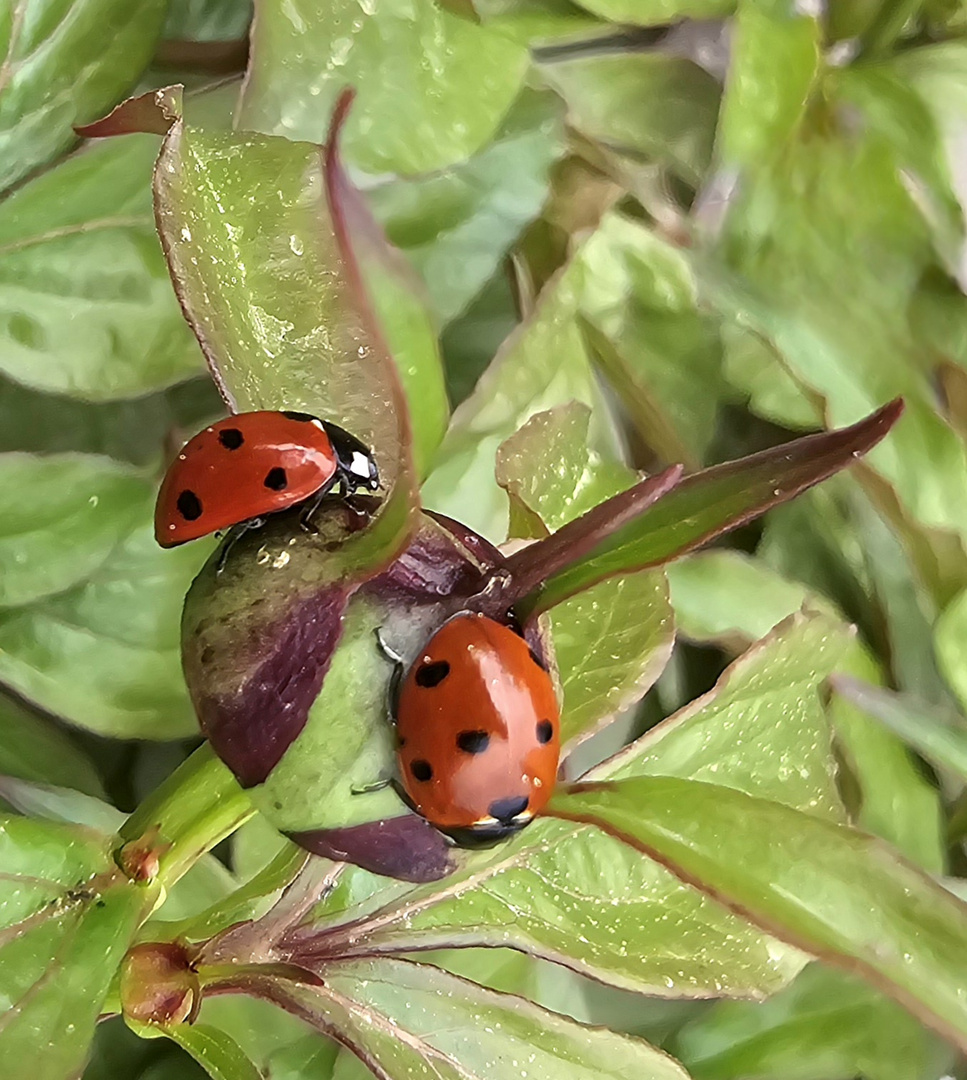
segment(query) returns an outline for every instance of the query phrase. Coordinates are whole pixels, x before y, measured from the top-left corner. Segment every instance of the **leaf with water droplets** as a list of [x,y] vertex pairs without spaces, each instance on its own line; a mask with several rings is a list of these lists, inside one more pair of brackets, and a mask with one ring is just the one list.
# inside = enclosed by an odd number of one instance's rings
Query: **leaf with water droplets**
[[294,139],[322,141],[326,114],[343,88],[350,84],[359,91],[359,106],[346,131],[349,159],[372,173],[421,173],[446,166],[473,154],[491,137],[520,89],[528,64],[527,49],[429,0],[301,0],[288,4],[258,2],[252,36],[252,54],[240,111],[241,126]]
[[8,1004],[0,1025],[0,1076],[22,1076],[25,1062],[30,1062],[30,1075],[37,1080],[58,1080],[80,1073],[100,1010],[115,971],[139,924],[156,898],[154,890],[136,886],[119,872],[110,855],[108,840],[91,830],[20,818],[5,818],[0,825],[0,995]]
[[234,410],[281,408],[305,411],[338,423],[373,448],[386,496],[377,527],[387,543],[379,558],[392,556],[406,537],[416,496],[408,411],[400,380],[367,300],[346,217],[351,189],[338,164],[337,141],[344,103],[325,149],[252,134],[204,132],[177,121],[164,141],[155,171],[155,197],[159,227],[178,296],[207,357],[217,383]]
[[[448,946],[506,946],[555,960],[604,982],[641,992],[670,997],[757,996],[782,988],[801,968],[804,958],[680,881],[662,866],[598,831],[543,819],[495,851],[473,855],[444,882],[390,895],[376,893],[361,912],[319,909],[319,918],[292,935],[292,959],[359,951],[387,953]],[[828,727],[818,690],[848,639],[842,626],[822,616],[795,616],[729,667],[713,691],[673,716],[591,774],[596,779],[650,775],[680,776],[722,784],[838,821],[842,816],[835,790]]]
[[937,883],[896,856],[883,842],[820,816],[716,784],[667,776],[631,777],[604,784],[579,784],[554,795],[547,812],[564,820],[597,826],[630,848],[661,862],[688,884],[739,913],[765,931],[870,981],[960,1048],[967,1048],[967,997],[962,974],[967,968],[967,906]]
[[488,989],[432,966],[394,959],[325,962],[325,980],[316,986],[286,981],[271,989],[271,998],[350,1047],[378,1077],[433,1077],[437,1080],[689,1080],[686,1071],[671,1058],[640,1039],[601,1027],[589,1027],[520,998]]

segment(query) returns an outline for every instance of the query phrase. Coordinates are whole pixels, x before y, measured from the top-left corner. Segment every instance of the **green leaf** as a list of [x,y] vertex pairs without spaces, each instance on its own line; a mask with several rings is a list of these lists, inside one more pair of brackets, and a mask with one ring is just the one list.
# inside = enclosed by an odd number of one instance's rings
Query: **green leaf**
[[731,0],[580,0],[580,6],[601,17],[619,23],[647,26],[661,26],[675,21],[683,17],[701,19],[728,14],[735,5]]
[[[842,619],[835,606],[822,595],[771,570],[761,562],[732,551],[710,551],[692,555],[669,566],[667,570],[677,625],[682,634],[696,641],[718,643],[739,652],[785,618],[805,607]],[[856,819],[863,827],[890,841],[920,866],[939,873],[944,866],[944,846],[940,828],[941,812],[937,791],[898,739],[873,723],[838,692],[833,694],[827,708],[836,736],[862,794]],[[860,641],[854,638],[843,650],[836,671],[881,683],[886,678],[879,663]]]
[[[446,431],[449,418],[449,406],[435,320],[431,317],[422,284],[406,258],[390,245],[364,199],[349,180],[339,156],[336,141],[353,98],[350,92],[340,100],[333,122],[333,130],[325,160],[328,195],[336,237],[346,255],[346,273],[351,283],[357,271],[362,275],[361,300],[364,313],[368,313],[367,299],[372,308],[371,331],[378,344],[381,331],[407,400],[414,406],[409,410],[413,463],[418,476],[423,476]],[[404,408],[401,397],[397,394],[396,409]]]
[[[495,852],[476,854],[444,882],[366,900],[359,906],[320,912],[297,933],[299,956],[312,956],[316,939],[323,955],[363,948],[369,953],[445,947],[504,946],[557,961],[607,984],[664,997],[755,996],[782,988],[802,966],[802,956],[761,935],[741,919],[676,880],[666,869],[592,829],[578,829],[541,819]],[[671,775],[713,781],[839,820],[828,731],[818,689],[847,641],[842,627],[825,618],[797,616],[749,651],[726,672],[715,689],[660,725],[589,775],[597,779],[649,775]]]
[[755,169],[779,154],[804,117],[820,67],[823,29],[820,20],[785,0],[740,0],[736,16],[730,26],[731,59],[719,130],[719,146],[723,165]]
[[961,975],[967,962],[967,906],[867,835],[782,804],[714,784],[660,776],[581,786],[554,794],[547,812],[569,821],[596,824],[631,847],[662,862],[689,883],[783,939],[873,982],[961,1048],[967,1045],[967,1007]]
[[0,26],[0,45],[4,53],[0,95],[0,190],[4,190],[70,145],[74,138],[72,125],[96,119],[132,85],[149,61],[167,9],[164,0],[149,0],[133,5],[124,0],[81,0],[70,5],[69,18],[63,0],[42,0],[38,3],[7,5]]
[[153,492],[147,481],[135,471],[105,458],[77,455],[37,456],[22,454],[0,454],[0,571],[0,607],[11,608],[35,602],[78,585],[103,566],[113,551],[151,511]]
[[324,986],[289,984],[280,993],[304,1018],[338,1034],[380,1076],[433,1076],[443,1080],[517,1080],[525,1070],[530,1080],[590,1080],[595,1077],[635,1080],[687,1080],[687,1074],[676,1062],[641,1040],[602,1028],[590,1028],[537,1006],[527,1000],[489,990],[431,966],[390,959],[327,963]]
[[569,106],[569,120],[581,133],[620,152],[660,163],[696,187],[703,177],[711,157],[720,92],[717,79],[689,60],[656,52],[621,52],[577,57],[540,66],[542,75],[563,97]]
[[921,1026],[890,999],[858,981],[816,964],[807,968],[788,989],[759,1004],[720,1002],[678,1031],[671,1047],[697,1080],[731,1080],[735,1077],[780,1077],[784,1080],[863,1076],[867,1080],[905,1080],[926,1075],[931,1059],[929,1040]]
[[75,789],[87,795],[103,797],[103,790],[100,779],[92,763],[71,737],[44,717],[32,714],[12,701],[0,698],[0,774],[28,781]]
[[0,779],[0,797],[18,812],[26,816],[63,823],[81,825],[108,835],[113,834],[124,821],[126,815],[102,799],[68,788],[19,780],[3,775]]
[[576,318],[580,270],[568,268],[544,289],[531,316],[508,338],[470,396],[455,410],[434,469],[421,490],[424,504],[462,522],[497,543],[504,539],[508,519],[506,497],[494,478],[494,459],[499,446],[537,412],[574,400],[592,406],[592,445],[597,449],[613,444],[613,435]]
[[202,357],[166,280],[164,258],[155,233],[150,180],[158,139],[148,135],[133,136],[91,144],[13,193],[0,207],[0,369],[12,379],[39,389],[94,401],[138,396],[201,373]]
[[[157,547],[147,521],[121,542],[91,575],[68,591],[0,614],[0,680],[45,710],[97,733],[125,737],[168,739],[197,732],[197,722],[185,688],[180,659],[180,615],[184,595],[210,544],[193,545],[165,552]],[[64,539],[63,554],[70,555],[70,540]]]
[[967,721],[955,713],[948,714],[935,707],[906,695],[894,693],[845,676],[834,678],[834,687],[867,715],[874,717],[902,739],[931,763],[935,767],[955,773],[962,779],[967,779]]
[[686,252],[622,213],[607,213],[579,256],[582,268],[581,309],[597,361],[616,390],[642,438],[661,460],[682,462],[695,469],[706,459],[707,449],[715,431],[718,409],[727,390],[720,370],[722,364],[719,321],[700,309],[698,282]]
[[140,921],[155,899],[153,891],[138,887],[122,876],[113,863],[105,840],[88,830],[19,818],[7,818],[0,829],[0,863],[4,870],[0,889],[0,991],[8,1005],[0,1030],[0,1073],[10,1076],[20,1075],[27,1060],[35,1080],[58,1080],[80,1073],[101,1007],[118,965]]
[[520,89],[527,64],[526,49],[440,7],[431,0],[381,0],[377,9],[362,8],[355,0],[298,0],[288,11],[268,4],[255,21],[250,62],[240,117],[243,127],[314,142],[323,141],[327,115],[345,85],[356,87],[360,102],[347,128],[347,154],[352,162],[373,173],[419,173],[447,166],[472,154],[491,138]]
[[722,344],[724,349],[722,372],[727,382],[749,398],[748,407],[756,415],[791,429],[808,431],[814,429],[821,418],[818,406],[810,400],[810,396],[793,378],[782,364],[775,346],[758,334],[736,323],[726,322],[721,327]]
[[471,0],[473,10],[485,25],[528,46],[581,42],[595,35],[607,34],[609,27],[583,11],[571,0]]
[[[337,1043],[317,1035],[309,1035],[287,1047],[276,1051],[269,1060],[270,1077],[274,1080],[331,1080],[334,1076],[334,1067],[341,1050]],[[356,1058],[350,1058],[354,1062],[359,1064],[362,1077],[368,1071]],[[344,1075],[340,1080],[347,1080]]]
[[[561,719],[561,735],[563,744],[589,736],[613,715],[640,698],[659,675],[670,654],[675,636],[665,578],[661,572],[645,571],[604,582],[556,607],[551,620],[554,651],[561,675],[564,698]],[[576,402],[535,415],[520,431],[502,444],[497,453],[497,480],[526,513],[536,515],[540,524],[556,529],[635,481],[632,471],[612,461],[604,461],[586,449],[590,410]]]
[[[173,928],[181,938],[194,941],[206,940],[240,922],[260,917],[279,897],[283,889],[290,884],[309,859],[308,853],[286,840],[282,849],[263,869],[241,885],[232,877],[233,888],[228,895],[223,892],[220,898],[209,907],[182,920],[182,925]],[[201,863],[197,863],[177,885],[176,892],[188,879]],[[163,907],[162,914],[165,918],[174,918]]]
[[730,279],[708,262],[698,269],[707,300],[728,319],[738,321],[773,346],[783,365],[824,410],[827,425],[845,424],[901,393],[908,408],[891,441],[872,456],[869,465],[895,488],[903,514],[921,528],[950,529],[967,536],[967,505],[948,494],[967,486],[967,461],[961,439],[937,413],[921,344],[912,333],[909,314],[910,301],[924,272],[936,263],[936,232],[959,236],[959,225],[948,225],[954,210],[939,158],[938,137],[929,115],[911,90],[872,65],[830,72],[808,121],[772,165],[747,177],[729,204],[718,251],[735,277]]
[[168,39],[208,42],[213,41],[230,41],[245,35],[252,17],[253,0],[169,0],[168,12],[162,37]]
[[390,180],[366,191],[367,199],[393,242],[402,249],[426,282],[435,312],[445,323],[458,316],[487,283],[524,227],[538,215],[548,193],[550,167],[564,152],[559,104],[552,95],[525,90],[497,132],[495,140],[469,160],[423,178]]
[[963,590],[944,610],[935,624],[934,646],[938,664],[948,684],[959,700],[963,709],[967,710],[967,621],[967,590]]
[[282,408],[306,411],[339,423],[374,448],[383,486],[398,496],[384,501],[385,524],[394,541],[406,532],[387,510],[401,506],[405,512],[411,499],[408,421],[395,370],[388,361],[376,327],[371,323],[346,229],[345,206],[332,204],[337,193],[344,200],[349,185],[339,170],[334,143],[330,144],[326,191],[320,183],[323,159],[318,147],[249,134],[205,132],[184,127],[179,120],[167,135],[155,174],[159,227],[180,297],[222,391],[236,409]]
[[225,407],[207,374],[156,394],[134,400],[91,404],[71,397],[41,393],[0,378],[0,452],[20,451],[48,453],[74,452],[103,455],[141,466],[155,467],[159,464],[165,441],[173,430],[196,431],[223,413]]
[[180,1024],[168,1026],[159,1031],[187,1051],[206,1071],[211,1080],[263,1080],[263,1075],[234,1039],[225,1032],[209,1024]]
[[[848,465],[882,439],[900,416],[904,405],[897,400],[853,427],[811,436],[691,475],[627,524],[613,532],[580,560],[550,577],[520,606],[529,613],[544,611],[607,577],[664,563],[790,499]],[[509,558],[509,570],[522,575],[540,560],[540,545],[535,545]]]

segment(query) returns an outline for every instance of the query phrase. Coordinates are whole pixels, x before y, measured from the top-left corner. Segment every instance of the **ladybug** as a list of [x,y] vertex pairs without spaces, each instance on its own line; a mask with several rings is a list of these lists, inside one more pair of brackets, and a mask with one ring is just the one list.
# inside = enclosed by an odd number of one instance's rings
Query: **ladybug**
[[480,846],[523,829],[549,800],[556,780],[560,753],[559,704],[550,674],[519,633],[483,615],[466,612],[453,616],[436,631],[402,679],[396,697],[397,760],[400,786],[413,809],[443,833],[462,846]]
[[357,438],[335,425],[303,412],[265,410],[233,415],[210,426],[188,441],[168,470],[160,489],[155,512],[155,536],[164,549],[237,525],[257,526],[264,515],[281,511],[315,496],[311,510],[338,481],[347,493],[362,487],[375,491],[380,482],[371,453]]

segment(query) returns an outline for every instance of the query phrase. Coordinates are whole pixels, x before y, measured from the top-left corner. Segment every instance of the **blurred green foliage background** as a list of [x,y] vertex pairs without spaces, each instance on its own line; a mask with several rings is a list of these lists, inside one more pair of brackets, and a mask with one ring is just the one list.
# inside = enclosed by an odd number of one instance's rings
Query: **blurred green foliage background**
[[[345,158],[377,217],[422,277],[437,326],[454,417],[423,488],[424,501],[500,543],[536,502],[506,497],[522,479],[497,452],[535,413],[576,401],[586,407],[559,414],[561,447],[579,447],[564,505],[580,509],[584,470],[714,465],[825,426],[846,426],[899,394],[907,410],[891,437],[859,466],[667,571],[678,640],[652,693],[582,752],[590,764],[709,689],[731,659],[804,604],[859,629],[837,658],[835,678],[824,699],[836,735],[839,793],[851,817],[963,896],[967,826],[967,267],[967,9],[952,0],[580,0],[255,0],[225,0],[4,0],[0,5],[0,652],[0,774],[62,790],[32,793],[37,813],[111,828],[199,744],[179,665],[181,598],[210,549],[203,543],[163,554],[150,536],[154,491],[172,448],[223,409],[171,287],[152,212],[151,173],[160,140],[149,134],[79,143],[71,126],[97,119],[130,93],[183,81],[190,122],[321,142],[337,92],[352,83],[359,95],[346,131]],[[698,1080],[928,1080],[967,1075],[943,1044],[877,991],[814,965],[765,1004],[639,998],[506,950],[469,951],[447,965],[572,1015],[642,1035],[673,1052]],[[213,1005],[277,1079],[356,1077],[360,1067],[283,1016],[235,999]],[[195,1066],[172,1044],[140,1041],[115,1020],[100,1030],[86,1080],[187,1078]],[[276,840],[258,821],[219,854],[240,880],[265,863]],[[192,911],[226,889],[224,864],[198,864]],[[0,794],[22,809],[30,793],[8,785]],[[634,678],[618,693],[613,707],[636,701]],[[635,596],[612,612],[634,626]]]

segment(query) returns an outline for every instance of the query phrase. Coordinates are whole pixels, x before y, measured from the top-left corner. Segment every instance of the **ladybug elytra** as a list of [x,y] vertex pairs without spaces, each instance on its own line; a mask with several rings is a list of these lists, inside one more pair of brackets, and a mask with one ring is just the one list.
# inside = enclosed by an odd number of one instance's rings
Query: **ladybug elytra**
[[337,426],[306,413],[264,410],[235,415],[219,421],[190,439],[170,466],[160,488],[155,515],[155,536],[161,546],[167,548],[237,525],[256,521],[268,514],[287,509],[316,495],[320,500],[338,481],[347,493],[362,487],[375,490],[380,483],[371,453],[359,440]]
[[552,678],[522,636],[511,629],[482,615],[464,612],[453,617],[435,632],[403,678],[396,703],[397,757],[401,785],[412,807],[431,824],[463,846],[476,846],[505,837],[523,828],[548,801],[556,782],[560,750],[559,705]]

